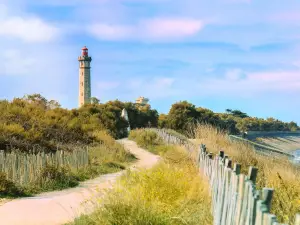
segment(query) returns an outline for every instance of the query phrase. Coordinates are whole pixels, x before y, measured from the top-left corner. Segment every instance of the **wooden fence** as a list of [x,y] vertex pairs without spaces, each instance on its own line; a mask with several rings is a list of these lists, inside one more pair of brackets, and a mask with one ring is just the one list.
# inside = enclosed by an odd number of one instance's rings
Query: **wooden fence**
[[[274,190],[269,188],[264,188],[261,190],[257,190],[255,186],[258,169],[250,166],[248,175],[241,174],[241,165],[236,163],[232,165],[232,161],[221,151],[215,158],[212,153],[207,153],[205,145],[202,144],[199,149],[197,162],[199,169],[206,177],[209,181],[212,200],[212,213],[214,220],[214,225],[284,225],[277,222],[276,216],[270,213],[271,202]],[[163,130],[152,129],[168,144],[179,144],[187,148],[188,152],[197,151],[197,147],[187,140],[179,139]],[[297,214],[295,220],[295,225],[300,225],[300,214]]]
[[234,135],[230,135],[228,136],[231,141],[243,142],[244,143],[253,146],[255,150],[259,153],[261,153],[264,155],[277,156],[275,155],[282,156],[286,156],[290,158],[294,158],[294,155],[283,151],[284,150],[277,149],[273,147],[268,146],[257,143],[247,139],[245,139],[241,137]]
[[68,166],[72,169],[77,170],[89,164],[88,152],[88,148],[81,150],[74,150],[73,152],[57,151],[55,153],[51,153],[45,154],[44,152],[40,152],[36,154],[33,153],[29,154],[13,151],[9,153],[5,153],[2,149],[0,152],[0,172],[4,172],[8,178],[14,182],[22,185],[27,183],[34,182],[38,176],[42,168],[43,168],[47,165],[64,166]]
[[164,129],[148,128],[147,129],[147,130],[151,130],[156,132],[163,140],[166,144],[179,145],[183,146],[188,152],[193,152],[195,148],[195,145],[186,138],[181,138],[179,135],[178,137],[173,135],[173,134],[168,133],[168,131]]

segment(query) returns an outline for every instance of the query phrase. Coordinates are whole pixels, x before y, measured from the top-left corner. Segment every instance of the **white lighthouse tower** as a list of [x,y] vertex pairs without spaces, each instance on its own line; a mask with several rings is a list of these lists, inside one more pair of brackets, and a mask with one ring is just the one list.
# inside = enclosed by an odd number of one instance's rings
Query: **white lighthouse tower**
[[79,65],[79,107],[84,106],[82,105],[87,104],[91,103],[91,69],[90,71],[91,67],[90,66],[92,59],[88,54],[88,49],[85,45],[82,49],[82,51],[81,56],[78,57]]

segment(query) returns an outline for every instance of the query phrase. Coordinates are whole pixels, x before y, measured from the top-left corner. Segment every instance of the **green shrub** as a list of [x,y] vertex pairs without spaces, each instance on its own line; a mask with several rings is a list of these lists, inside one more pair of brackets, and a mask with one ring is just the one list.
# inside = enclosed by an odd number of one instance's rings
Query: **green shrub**
[[133,130],[130,132],[129,139],[132,140],[136,141],[136,142],[140,147],[147,148],[150,146],[155,146],[159,145],[163,143],[161,138],[158,136],[156,132],[149,130],[141,129],[139,130]]
[[77,186],[79,183],[80,178],[71,172],[71,169],[67,167],[59,167],[51,165],[48,165],[42,169],[39,176],[35,182],[25,186],[26,188],[27,193],[34,194],[44,191],[60,190],[63,189]]
[[17,186],[11,181],[6,178],[6,174],[2,172],[0,172],[0,197],[10,197],[25,196],[25,193],[23,189]]
[[[0,101],[0,151],[0,160],[5,161],[4,166],[0,167],[0,171],[4,171],[9,179],[1,181],[1,195],[5,196],[11,193],[18,195],[17,186],[20,185],[27,193],[32,194],[50,190],[66,188],[76,186],[79,181],[90,179],[102,174],[115,172],[124,169],[131,162],[135,160],[134,156],[125,150],[123,146],[115,141],[113,137],[124,137],[125,133],[121,130],[126,130],[128,124],[121,116],[121,111],[127,105],[121,102],[116,101],[105,104],[93,104],[87,105],[78,109],[69,110],[61,108],[57,102],[48,100],[38,94],[34,94],[20,98],[16,98],[11,101]],[[149,107],[142,112],[135,105],[131,105],[129,112],[131,117],[134,110],[138,116],[138,121],[142,116],[145,121],[150,118],[156,119],[155,110],[153,115],[146,116],[150,109]],[[89,146],[89,152],[85,151],[85,154],[77,154],[77,149],[83,149]],[[47,155],[47,153],[58,153],[51,155]],[[61,167],[57,167],[53,165],[64,165]]]

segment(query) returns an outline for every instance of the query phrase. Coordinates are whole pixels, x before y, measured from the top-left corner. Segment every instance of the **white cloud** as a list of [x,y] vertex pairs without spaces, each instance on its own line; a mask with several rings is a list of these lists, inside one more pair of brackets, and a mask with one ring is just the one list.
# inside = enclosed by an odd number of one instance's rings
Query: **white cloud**
[[95,25],[88,26],[88,32],[94,35],[98,38],[105,39],[114,40],[125,39],[129,37],[135,33],[135,28],[130,26],[109,25],[107,25],[109,24],[93,24]]
[[43,42],[47,42],[54,39],[58,37],[60,30],[55,26],[51,24],[46,22],[40,18],[36,16],[29,16],[22,12],[17,9],[8,7],[9,5],[0,4],[0,37],[11,38],[15,38],[23,41],[29,43]]
[[29,18],[15,17],[7,17],[1,20],[0,21],[0,36],[17,38],[22,40],[26,42],[46,42],[56,38],[57,37],[59,32],[58,28],[55,27],[51,25],[36,17]]
[[298,67],[300,67],[300,60],[298,61],[294,61],[292,64]]
[[91,25],[87,27],[87,31],[92,35],[100,39],[117,40],[123,39],[148,40],[160,40],[179,39],[188,37],[192,36],[196,34],[204,27],[204,23],[200,20],[185,18],[157,18],[153,19],[142,20],[138,23],[134,25],[116,25],[101,23],[96,23]]

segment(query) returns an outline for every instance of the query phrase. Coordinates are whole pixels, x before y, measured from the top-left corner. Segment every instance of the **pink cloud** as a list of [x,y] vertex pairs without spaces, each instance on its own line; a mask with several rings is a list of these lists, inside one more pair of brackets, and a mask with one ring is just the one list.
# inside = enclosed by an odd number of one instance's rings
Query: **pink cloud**
[[91,25],[87,27],[87,31],[92,35],[99,39],[114,40],[132,39],[135,40],[161,40],[168,39],[166,40],[184,38],[192,36],[196,34],[204,27],[204,23],[200,20],[185,18],[155,18],[151,19],[143,20],[136,24],[132,25],[118,25],[100,23],[96,23]]
[[113,40],[126,39],[128,38],[135,32],[134,27],[122,25],[114,25],[104,24],[98,23],[100,24],[94,24],[90,26],[87,28],[88,32],[97,38],[102,39]]
[[286,12],[275,14],[269,17],[272,22],[283,23],[290,23],[294,24],[295,23],[299,23],[300,21],[300,12],[298,11],[289,11],[291,12]]
[[144,29],[147,35],[147,36],[155,38],[175,38],[186,37],[191,36],[197,33],[204,27],[204,23],[202,21],[194,19],[182,18],[157,18],[155,19],[147,20],[142,22],[141,25]]
[[281,82],[286,83],[286,82],[290,83],[291,82],[300,81],[300,71],[294,72],[289,72],[283,71],[285,72],[278,72],[258,73],[254,73],[249,76],[249,80],[264,82]]

